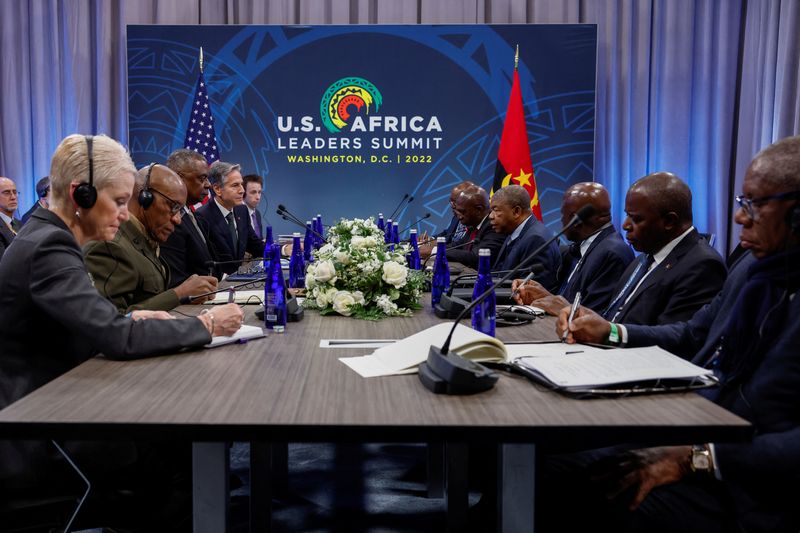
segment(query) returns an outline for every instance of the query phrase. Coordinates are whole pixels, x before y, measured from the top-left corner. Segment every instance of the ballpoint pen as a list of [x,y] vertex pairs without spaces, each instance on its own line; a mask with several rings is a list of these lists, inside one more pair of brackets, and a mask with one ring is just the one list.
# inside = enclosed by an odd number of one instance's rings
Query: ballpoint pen
[[235,301],[235,291],[234,289],[230,289],[228,294],[228,298],[227,303],[234,303]]
[[562,342],[566,341],[569,332],[569,328],[571,324],[575,314],[580,304],[581,296],[580,291],[578,291],[575,296],[570,312],[568,316],[567,326],[563,332],[561,340]]

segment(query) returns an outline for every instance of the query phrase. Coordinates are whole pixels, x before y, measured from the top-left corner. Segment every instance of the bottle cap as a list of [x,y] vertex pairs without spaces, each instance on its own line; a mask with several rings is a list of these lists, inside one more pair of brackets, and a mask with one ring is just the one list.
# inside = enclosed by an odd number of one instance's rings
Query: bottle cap
[[383,213],[379,213],[378,215],[379,217],[383,217]]
[[293,232],[293,237],[301,237],[301,233],[299,232]]
[[309,225],[312,223],[309,219],[307,222],[306,220],[306,224]]
[[410,234],[417,234],[417,230],[415,229],[411,229],[410,232]]
[[397,226],[400,224],[397,222],[393,222],[393,226]]
[[479,256],[491,256],[491,250],[487,248],[480,248],[479,251]]
[[437,244],[440,243],[446,243],[446,238],[442,236],[438,237],[437,238]]

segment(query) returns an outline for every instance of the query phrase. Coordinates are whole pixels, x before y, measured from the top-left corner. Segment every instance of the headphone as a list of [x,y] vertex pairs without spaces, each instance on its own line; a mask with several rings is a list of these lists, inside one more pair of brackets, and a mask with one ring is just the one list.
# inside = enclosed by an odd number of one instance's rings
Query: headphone
[[76,205],[84,209],[88,209],[94,206],[97,200],[97,191],[93,184],[93,136],[89,135],[83,137],[87,145],[87,156],[89,164],[89,178],[88,182],[80,183],[73,192],[73,199]]
[[787,225],[790,227],[791,232],[795,235],[800,235],[800,203],[797,203],[791,210],[787,211],[786,218]]
[[138,202],[141,207],[146,210],[153,204],[154,200],[154,196],[149,187],[151,173],[156,163],[151,163],[148,169],[145,182],[143,187],[140,191],[138,195]]

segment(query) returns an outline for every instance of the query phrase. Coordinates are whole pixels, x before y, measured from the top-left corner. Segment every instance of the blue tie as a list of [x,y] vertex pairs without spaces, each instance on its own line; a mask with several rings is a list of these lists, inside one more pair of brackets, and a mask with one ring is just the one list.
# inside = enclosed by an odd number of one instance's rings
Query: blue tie
[[606,320],[613,321],[621,312],[627,299],[638,285],[642,278],[646,275],[654,261],[654,257],[650,254],[646,254],[641,256],[636,268],[618,294],[602,315]]

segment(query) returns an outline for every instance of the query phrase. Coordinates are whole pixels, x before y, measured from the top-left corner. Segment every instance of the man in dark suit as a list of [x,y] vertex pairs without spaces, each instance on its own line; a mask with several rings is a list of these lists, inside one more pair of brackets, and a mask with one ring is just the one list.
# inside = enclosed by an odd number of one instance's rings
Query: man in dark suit
[[446,252],[448,261],[460,263],[476,270],[478,263],[478,250],[483,248],[491,250],[492,258],[496,256],[504,241],[505,236],[495,232],[489,220],[489,197],[484,188],[477,186],[473,186],[463,190],[456,199],[454,210],[458,219],[466,228],[466,232],[462,238],[451,243],[451,249]]
[[636,181],[628,190],[625,207],[627,215],[622,227],[630,244],[642,254],[627,267],[614,290],[610,304],[604,309],[596,308],[607,320],[647,325],[664,324],[688,319],[719,292],[726,277],[726,266],[717,252],[709,246],[692,225],[692,200],[690,188],[679,178],[668,172],[657,172]]
[[21,220],[22,226],[26,223],[35,210],[41,208],[48,209],[49,207],[50,181],[49,176],[45,176],[38,181],[35,187],[38,199],[36,203],[22,216]]
[[586,221],[572,227],[564,234],[572,243],[562,264],[558,291],[552,294],[533,279],[522,286],[522,280],[515,280],[511,288],[519,291],[516,302],[534,305],[555,316],[560,310],[574,300],[576,294],[580,291],[582,304],[593,309],[604,309],[610,302],[613,290],[634,256],[632,250],[624,241],[611,223],[611,205],[608,193],[602,185],[592,182],[572,184],[565,192],[561,209],[562,225],[566,226],[578,210],[587,205],[595,206],[595,214]]
[[20,221],[12,216],[18,207],[18,194],[15,183],[11,179],[4,177],[0,177],[0,258],[11,243],[22,225]]
[[244,176],[243,180],[245,191],[244,202],[247,207],[249,219],[252,227],[257,237],[261,239],[265,238],[262,222],[261,214],[258,209],[262,196],[263,182],[263,178],[255,173]]
[[[160,257],[160,244],[166,241],[176,226],[181,225],[181,212],[186,200],[185,183],[167,166],[152,164],[138,171],[132,195],[128,203],[129,219],[121,223],[118,232],[112,241],[90,241],[84,248],[86,265],[93,278],[98,291],[116,305],[120,312],[126,313],[141,309],[148,310],[170,310],[179,305],[181,298],[193,295],[199,295],[217,289],[217,279],[213,277],[192,275],[179,285],[169,289],[170,269]],[[208,298],[198,298],[193,303],[203,303]]]
[[[754,158],[746,173],[734,220],[741,225],[741,245],[752,254],[737,261],[720,294],[687,321],[658,326],[625,325],[628,345],[658,345],[686,356],[694,355],[693,363],[713,368],[721,386],[703,391],[704,396],[754,424],[754,438],[748,442],[671,446],[627,451],[619,455],[605,450],[550,462],[552,484],[540,492],[548,497],[541,507],[547,516],[543,522],[557,524],[561,530],[582,530],[581,524],[565,523],[564,506],[583,509],[581,516],[569,515],[568,520],[590,520],[592,531],[664,531],[713,533],[727,531],[799,531],[800,517],[794,489],[800,474],[800,423],[796,414],[800,399],[800,326],[799,315],[800,263],[800,137],[791,137],[769,146]],[[569,328],[568,342],[608,340],[612,325],[596,314],[582,307],[568,327],[565,311],[559,316],[559,332]],[[597,485],[584,477],[589,464],[595,480],[602,479],[614,498],[596,497]],[[569,463],[578,468],[554,470]],[[620,509],[610,507],[618,501]]]
[[212,187],[213,199],[196,211],[197,216],[215,259],[221,262],[220,271],[229,274],[235,272],[239,267],[247,252],[257,258],[263,254],[263,241],[257,237],[250,223],[247,208],[243,203],[244,192],[243,181],[239,165],[218,161],[211,165],[209,176]]
[[202,155],[192,150],[182,148],[171,153],[167,160],[167,166],[182,179],[186,187],[187,205],[182,208],[182,222],[161,246],[161,256],[170,267],[170,286],[174,287],[181,284],[192,275],[202,276],[206,275],[221,276],[213,263],[216,259],[210,251],[206,239],[190,206],[202,202],[211,187],[208,177],[208,164]]
[[445,237],[448,246],[455,240],[462,240],[466,233],[466,228],[461,222],[456,214],[456,200],[463,191],[476,186],[473,182],[467,180],[457,184],[451,189],[449,203],[453,215],[450,222],[446,228],[437,234],[431,239],[426,233],[421,237],[421,241],[428,242],[420,247],[422,257],[429,255],[432,249],[436,247],[435,237]]
[[[495,192],[491,199],[490,222],[496,232],[507,236],[494,264],[493,270],[501,271],[514,269],[536,249],[552,237],[551,231],[532,215],[530,204],[531,200],[527,191],[519,185],[509,185]],[[527,269],[523,269],[522,274],[526,273],[533,264],[541,264],[544,269],[536,279],[548,290],[556,290],[556,275],[560,260],[560,256],[557,244],[553,242],[529,261]]]

